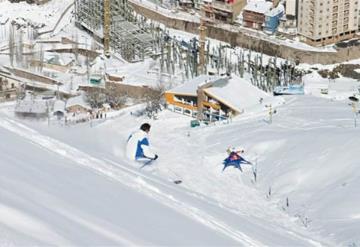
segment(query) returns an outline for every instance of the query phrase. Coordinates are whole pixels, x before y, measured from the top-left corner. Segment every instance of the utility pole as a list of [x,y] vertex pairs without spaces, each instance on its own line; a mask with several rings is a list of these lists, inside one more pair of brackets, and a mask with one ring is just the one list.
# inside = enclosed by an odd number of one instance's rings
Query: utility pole
[[354,126],[356,129],[357,125],[357,116],[359,112],[358,112],[357,108],[357,104],[359,101],[359,99],[358,98],[354,96],[350,96],[349,99],[352,102],[349,104],[352,108],[352,109],[354,116]]
[[357,125],[357,112],[356,103],[354,102],[351,103],[353,114],[354,112],[354,126],[356,129]]
[[[206,25],[207,23],[211,23],[213,22],[215,18],[212,3],[212,1],[204,0],[202,5],[200,9],[201,13],[200,23],[199,30],[199,43],[200,47],[199,52],[199,61],[198,70],[199,74],[205,74],[207,70],[206,68],[208,60],[205,56],[206,33],[207,29]],[[210,46],[208,44],[207,57],[208,59]]]
[[205,51],[206,35],[206,31],[207,29],[205,25],[205,21],[201,18],[200,22],[199,33],[200,52],[199,53],[199,64],[198,68],[199,70],[199,74],[204,74],[205,72]]
[[111,21],[110,4],[110,0],[104,0],[103,4],[104,4],[104,26],[103,34],[104,38],[104,53],[106,57],[109,57],[110,55],[110,25]]

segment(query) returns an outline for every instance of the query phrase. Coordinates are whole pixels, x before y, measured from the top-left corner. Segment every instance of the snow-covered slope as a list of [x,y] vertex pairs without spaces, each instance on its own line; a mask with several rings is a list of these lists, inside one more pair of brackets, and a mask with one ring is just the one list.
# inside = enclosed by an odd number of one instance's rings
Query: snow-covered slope
[[[1,173],[0,185],[1,190],[0,209],[0,244],[19,245],[119,245],[197,245],[201,244],[212,245],[234,245],[242,236],[229,231],[218,222],[195,208],[187,206],[187,197],[173,198],[169,194],[178,194],[176,188],[170,187],[168,183],[146,177],[133,170],[120,168],[107,162],[101,161],[65,144],[31,130],[22,125],[6,119],[1,119],[0,127]],[[200,222],[202,221],[213,220],[213,222]],[[197,221],[196,216],[203,217]],[[187,213],[194,216],[186,217]],[[183,208],[175,210],[178,206]],[[152,183],[156,184],[155,188]]]
[[[4,214],[0,214],[0,233],[2,241],[30,244],[38,243],[83,244],[91,243],[108,244],[126,244],[187,245],[191,244],[214,245],[319,245],[356,244],[360,241],[357,232],[360,226],[358,206],[360,202],[358,190],[359,174],[356,157],[359,144],[359,131],[353,127],[352,112],[346,102],[336,102],[309,96],[286,98],[286,104],[278,108],[270,126],[266,120],[266,111],[257,115],[245,115],[226,125],[222,124],[194,129],[189,128],[189,118],[166,111],[160,114],[159,120],[152,121],[151,142],[160,158],[154,165],[140,170],[138,165],[124,160],[124,147],[127,136],[146,120],[124,111],[119,117],[97,125],[86,124],[73,127],[47,126],[47,122],[31,122],[17,119],[7,112],[11,106],[3,106],[1,113],[0,130],[1,140],[0,151],[3,155],[0,161],[2,190],[0,204]],[[229,167],[223,173],[221,162],[226,157],[225,149],[230,146],[241,146],[245,148],[245,158],[257,163],[258,181],[254,184],[251,167],[244,167],[244,173]],[[180,186],[172,183],[173,179],[180,179],[184,182]],[[38,226],[35,232],[28,227],[33,223]]]

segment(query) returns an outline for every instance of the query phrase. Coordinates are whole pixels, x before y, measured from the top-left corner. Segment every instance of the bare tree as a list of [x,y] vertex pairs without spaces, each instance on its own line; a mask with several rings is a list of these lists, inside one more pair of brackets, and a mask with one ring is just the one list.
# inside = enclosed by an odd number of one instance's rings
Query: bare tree
[[164,86],[159,84],[145,95],[146,106],[145,111],[144,113],[150,118],[155,119],[157,118],[157,114],[162,110],[165,103],[163,96],[165,90]]
[[106,95],[105,93],[100,91],[101,90],[90,90],[92,91],[87,91],[85,95],[85,99],[87,103],[89,103],[92,108],[97,108],[102,107],[103,104],[106,103]]
[[106,96],[106,102],[113,108],[123,108],[128,98],[128,94],[125,92],[118,89],[115,85],[116,84],[108,83],[107,82],[106,88],[106,92],[105,90]]

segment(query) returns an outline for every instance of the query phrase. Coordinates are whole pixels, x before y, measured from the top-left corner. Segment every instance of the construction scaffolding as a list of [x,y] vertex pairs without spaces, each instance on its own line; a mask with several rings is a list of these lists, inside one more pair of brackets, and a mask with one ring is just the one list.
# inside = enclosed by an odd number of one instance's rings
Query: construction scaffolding
[[104,14],[103,1],[91,0],[76,0],[75,2],[76,24],[80,25],[81,26],[95,35],[99,36],[99,38],[103,39],[103,24]]
[[110,37],[110,45],[114,51],[120,54],[126,61],[134,62],[143,60],[146,56],[150,56],[153,52],[153,48],[155,42],[151,34],[147,33],[144,29],[135,24],[124,19],[120,16],[117,16],[111,26]]
[[142,61],[146,56],[150,56],[153,52],[155,40],[147,28],[140,24],[132,8],[128,5],[127,0],[75,0],[75,8],[76,24],[91,32],[96,37],[103,41],[104,47],[104,52],[107,57],[110,53],[110,48],[114,52],[119,54],[126,60],[130,62]]

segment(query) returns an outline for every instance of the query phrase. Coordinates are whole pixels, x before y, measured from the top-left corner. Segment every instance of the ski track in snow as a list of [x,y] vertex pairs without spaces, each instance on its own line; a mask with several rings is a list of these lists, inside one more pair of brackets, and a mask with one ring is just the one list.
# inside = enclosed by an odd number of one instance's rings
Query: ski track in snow
[[[0,120],[0,126],[12,132],[45,149],[65,157],[100,174],[123,184],[159,201],[163,204],[186,216],[190,217],[200,223],[237,241],[246,246],[263,246],[264,244],[229,226],[223,222],[205,212],[200,209],[187,204],[177,199],[173,196],[165,193],[158,187],[149,183],[150,181],[159,185],[164,186],[165,184],[159,181],[132,170],[120,164],[116,166],[112,165],[105,161],[93,157],[66,144],[46,136],[42,135],[36,131],[26,126],[8,118],[4,118]],[[309,241],[309,243],[316,245],[322,244]],[[122,243],[128,242],[125,238]]]
[[[51,240],[55,239],[58,242],[70,244],[70,243],[60,236],[53,231],[52,231],[50,226],[45,224],[33,217],[15,209],[2,204],[0,204],[0,215],[4,218],[6,223],[6,227],[12,229],[16,231],[20,231],[29,236],[37,240],[37,236],[42,236],[43,240],[48,241],[46,240]],[[5,245],[13,246],[13,243],[3,243],[0,238],[0,246],[7,246]]]

